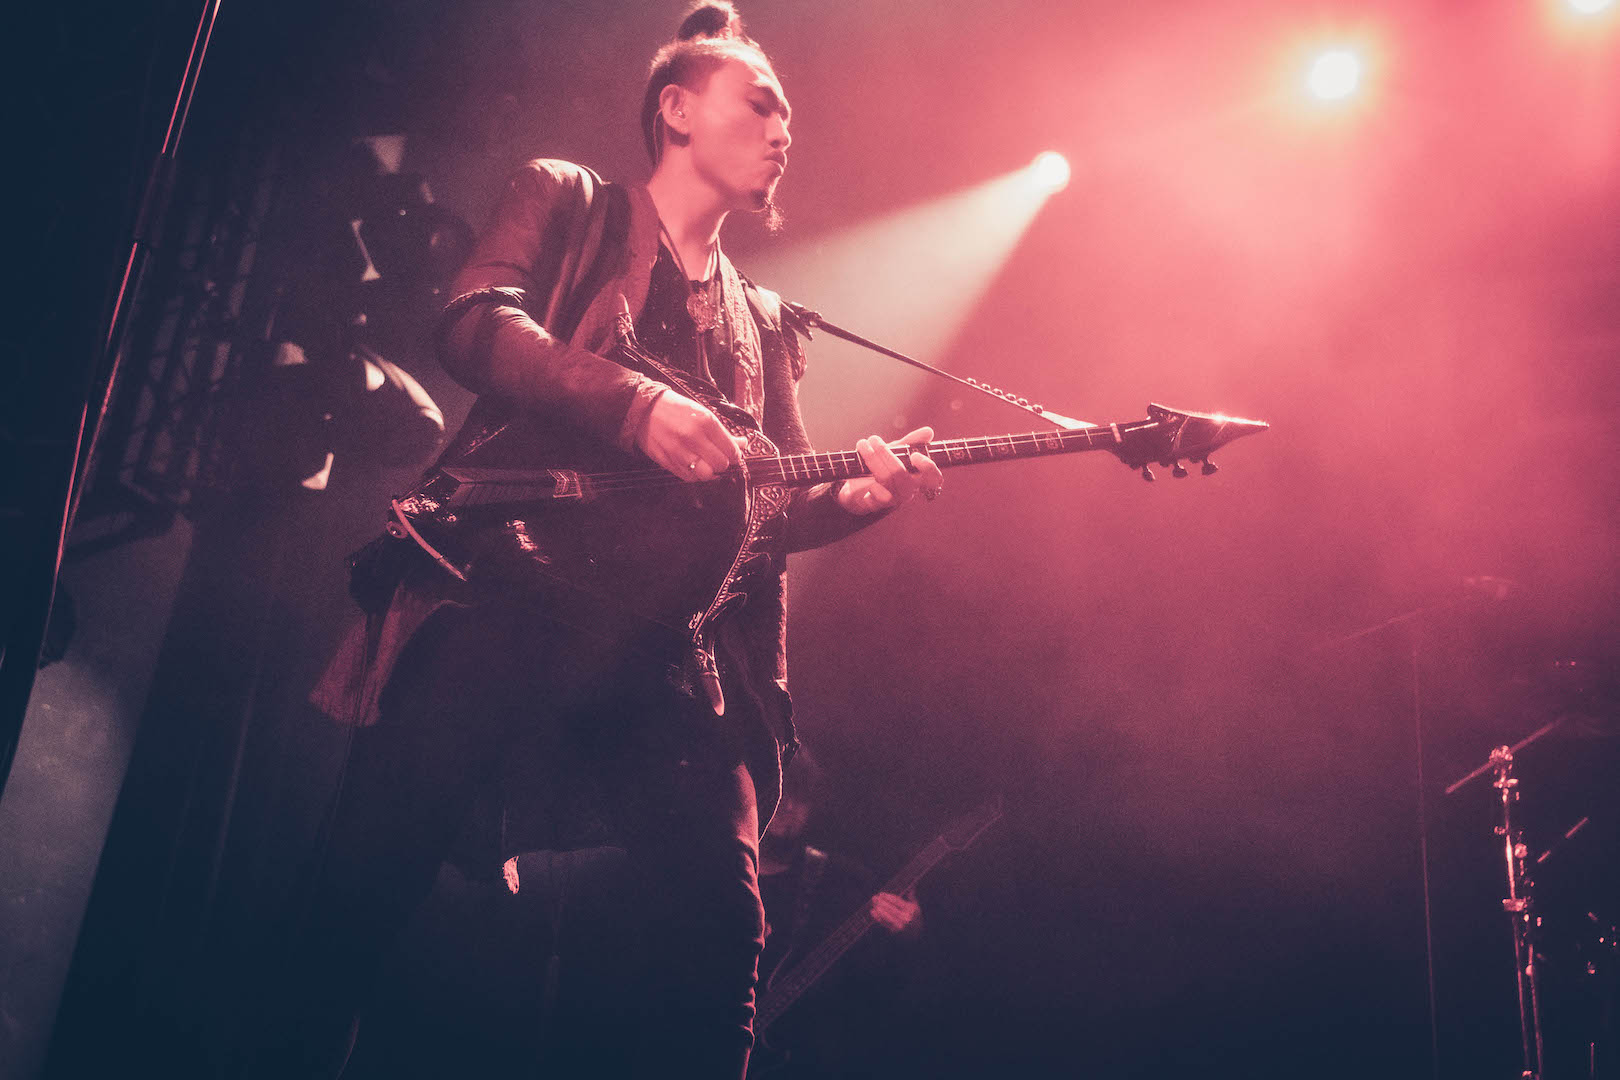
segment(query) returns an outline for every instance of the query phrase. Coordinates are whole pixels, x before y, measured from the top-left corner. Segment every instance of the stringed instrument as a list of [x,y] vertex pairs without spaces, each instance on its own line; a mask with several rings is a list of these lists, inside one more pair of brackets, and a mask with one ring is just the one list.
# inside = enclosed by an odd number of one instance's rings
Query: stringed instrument
[[[763,1034],[877,924],[868,904],[863,904],[804,957],[770,979],[756,1007],[754,1026],[756,1034]],[[1002,814],[1002,800],[998,797],[953,821],[902,868],[878,891],[900,896],[906,895],[947,856],[970,846]],[[782,961],[786,966],[790,956]]]
[[[800,959],[795,959],[797,949],[789,949],[761,989],[752,1026],[758,1041],[747,1071],[749,1080],[761,1080],[790,1074],[797,1061],[793,1045],[778,1045],[771,1037],[771,1027],[877,925],[868,901],[852,913]],[[1002,799],[998,796],[954,820],[919,852],[878,891],[902,896],[911,892],[921,879],[949,855],[967,848],[1002,815]]]
[[[488,591],[533,590],[557,604],[611,609],[680,634],[719,710],[711,634],[718,621],[745,601],[754,584],[778,568],[787,508],[796,489],[870,475],[857,452],[781,454],[748,413],[729,402],[713,384],[667,367],[624,339],[615,358],[708,406],[747,447],[737,466],[706,482],[684,481],[635,454],[607,446],[538,468],[507,468],[460,464],[436,467],[414,491],[393,501],[389,533],[413,541],[450,574],[469,585],[482,581]],[[1267,429],[1265,422],[1174,409],[1153,403],[1142,421],[891,446],[898,456],[921,453],[943,468],[1097,450],[1107,451],[1151,480],[1153,462],[1186,476],[1185,461],[1201,462],[1205,475],[1216,471],[1209,455],[1237,438]]]

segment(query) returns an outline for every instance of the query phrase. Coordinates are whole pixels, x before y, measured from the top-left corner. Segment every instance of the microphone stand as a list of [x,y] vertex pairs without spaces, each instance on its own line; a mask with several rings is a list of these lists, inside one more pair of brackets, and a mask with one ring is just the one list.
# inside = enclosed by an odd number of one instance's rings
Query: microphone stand
[[[1433,901],[1430,868],[1430,826],[1427,802],[1428,790],[1424,751],[1425,730],[1419,628],[1428,619],[1459,608],[1463,601],[1453,598],[1407,610],[1376,623],[1322,642],[1310,649],[1314,654],[1337,648],[1404,626],[1411,628],[1407,638],[1417,804],[1417,817],[1423,909],[1431,1074],[1437,1080],[1441,1074],[1434,934]],[[1464,588],[1483,592],[1498,601],[1505,599],[1516,586],[1513,582],[1488,576],[1471,576],[1461,579]],[[1464,783],[1494,767],[1488,763],[1444,790],[1448,796]],[[1555,723],[1515,745],[1512,750],[1520,749],[1549,732]]]
[[1410,626],[1407,643],[1417,805],[1417,818],[1425,945],[1425,965],[1430,1047],[1430,1071],[1434,1080],[1441,1077],[1432,892],[1429,849],[1430,828],[1427,804],[1427,781],[1424,753],[1424,714],[1418,629],[1421,623],[1431,616],[1454,608],[1458,601],[1446,600],[1403,612],[1380,622],[1318,644],[1310,651],[1319,653],[1377,635],[1397,627]]
[[1520,1080],[1541,1080],[1544,1056],[1539,987],[1539,964],[1534,939],[1541,922],[1533,907],[1533,885],[1525,861],[1529,851],[1513,815],[1513,805],[1519,801],[1519,780],[1513,774],[1514,752],[1542,738],[1563,723],[1557,719],[1513,746],[1502,745],[1492,751],[1487,763],[1445,789],[1448,795],[1483,773],[1494,770],[1496,777],[1491,785],[1499,791],[1501,817],[1493,832],[1502,839],[1508,894],[1501,905],[1511,920],[1523,1066]]

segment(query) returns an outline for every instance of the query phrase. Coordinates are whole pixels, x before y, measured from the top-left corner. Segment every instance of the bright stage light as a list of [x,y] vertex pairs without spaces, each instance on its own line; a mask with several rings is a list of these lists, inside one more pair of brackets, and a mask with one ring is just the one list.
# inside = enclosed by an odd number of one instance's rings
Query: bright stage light
[[1307,76],[1307,85],[1312,95],[1323,100],[1337,100],[1346,98],[1358,89],[1362,71],[1361,59],[1352,50],[1339,48],[1321,53],[1312,63]]
[[1613,5],[1614,0],[1567,0],[1570,7],[1576,12],[1582,14],[1594,14]]
[[1069,182],[1071,175],[1071,168],[1065,157],[1054,151],[1046,151],[1037,155],[1029,167],[1032,175],[1039,186],[1046,192],[1055,193],[1064,189]]

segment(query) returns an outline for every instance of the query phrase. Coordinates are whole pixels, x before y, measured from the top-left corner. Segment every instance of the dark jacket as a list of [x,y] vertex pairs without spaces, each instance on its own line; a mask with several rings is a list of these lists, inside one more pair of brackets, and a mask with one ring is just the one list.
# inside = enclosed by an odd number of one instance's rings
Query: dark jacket
[[[439,462],[536,466],[561,431],[631,449],[635,434],[663,385],[600,356],[611,349],[620,312],[639,315],[645,303],[660,241],[656,210],[646,188],[605,184],[594,172],[566,161],[530,161],[509,182],[489,225],[457,279],[439,333],[440,359],[451,375],[480,396]],[[775,294],[744,283],[727,258],[721,256],[722,292],[738,368],[736,403],[751,413],[784,454],[811,450],[800,419],[796,387],[805,365],[798,334]],[[828,484],[796,493],[788,508],[783,555],[776,560],[774,587],[757,591],[738,615],[754,689],[778,744],[792,739],[785,647],[785,553],[828,544],[882,515],[857,518],[839,508]],[[352,628],[311,699],[339,723],[375,724],[379,699],[402,649],[433,612],[452,600],[436,572],[411,576],[399,585],[385,611]],[[756,776],[763,821],[774,807],[777,776]],[[518,395],[498,393],[497,386],[520,386]]]

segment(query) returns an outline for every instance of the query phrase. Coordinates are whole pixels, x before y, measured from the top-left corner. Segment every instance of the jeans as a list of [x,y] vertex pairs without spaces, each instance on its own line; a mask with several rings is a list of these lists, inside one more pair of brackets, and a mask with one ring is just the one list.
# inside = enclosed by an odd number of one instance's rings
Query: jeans
[[518,739],[564,740],[587,751],[629,866],[622,993],[585,1029],[601,1032],[599,1057],[573,1066],[592,1076],[741,1077],[747,1067],[757,963],[765,932],[757,880],[759,823],[753,779],[743,762],[742,735],[672,683],[661,663],[604,650],[601,640],[516,610],[448,608],[435,615],[407,649],[384,696],[378,725],[356,730],[327,842],[304,915],[284,956],[285,970],[249,1075],[335,1077],[348,1056],[356,1016],[382,958],[429,890],[475,796],[498,773]]

